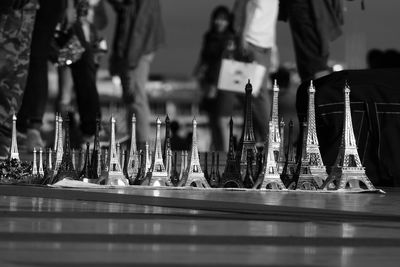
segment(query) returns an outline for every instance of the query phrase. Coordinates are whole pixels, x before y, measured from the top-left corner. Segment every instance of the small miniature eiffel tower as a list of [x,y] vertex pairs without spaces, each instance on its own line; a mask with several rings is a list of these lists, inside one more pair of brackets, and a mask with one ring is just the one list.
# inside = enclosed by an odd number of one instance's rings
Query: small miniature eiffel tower
[[240,140],[238,152],[236,156],[238,163],[240,167],[240,171],[243,177],[246,170],[247,160],[247,154],[250,149],[254,155],[257,153],[255,136],[254,135],[253,125],[252,104],[252,86],[249,80],[245,88],[246,95],[245,98],[245,114],[244,119],[243,132],[242,136]]
[[211,188],[217,188],[219,185],[219,179],[217,175],[217,171],[215,161],[215,151],[213,151],[212,154],[211,158],[212,158],[211,162],[210,179],[209,183]]
[[128,160],[127,161],[126,170],[126,174],[131,183],[135,180],[138,175],[139,171],[139,154],[137,150],[136,133],[136,118],[134,113],[132,116],[132,118],[131,141]]
[[354,134],[351,114],[350,101],[350,89],[346,81],[344,89],[344,115],[342,137],[338,155],[330,174],[321,187],[324,189],[330,189],[332,183],[335,189],[346,189],[348,183],[350,189],[360,189],[360,182],[364,183],[368,190],[375,190],[375,188],[365,173],[365,168],[362,166],[357,149],[357,146]]
[[100,124],[101,122],[99,116],[96,120],[96,127],[95,134],[94,143],[91,160],[91,173],[89,178],[97,181],[101,174],[101,150],[99,137],[100,129]]
[[[188,163],[188,155],[187,151],[182,151],[181,154],[181,161],[179,177],[179,182],[181,182],[182,181],[185,174],[185,170],[187,169]],[[177,185],[180,186],[180,183]]]
[[10,152],[9,159],[11,160],[15,160],[20,161],[17,142],[17,138],[16,121],[17,119],[15,114],[13,114],[12,121],[12,135]]
[[197,133],[197,122],[195,117],[192,122],[192,129],[193,133],[191,151],[189,159],[188,166],[184,174],[184,176],[181,182],[181,186],[191,187],[190,186],[202,188],[208,188],[210,187],[207,182],[202,171],[200,164],[198,148]]
[[171,136],[171,132],[170,119],[168,115],[167,115],[165,119],[165,138],[163,148],[163,153],[164,165],[167,166],[167,156],[168,150],[171,150],[171,140],[170,142]]
[[117,153],[116,147],[115,134],[115,123],[116,123],[115,119],[112,115],[110,121],[110,141],[109,146],[110,152],[109,150],[108,165],[108,172],[106,180],[106,184],[108,185],[121,186],[128,186],[129,184],[128,180],[125,178],[119,161],[119,157]]
[[208,172],[208,155],[207,151],[205,152],[204,153],[204,166],[203,171],[205,178],[209,184],[210,180],[210,176]]
[[229,127],[230,127],[229,138],[229,145],[226,164],[225,169],[220,182],[220,187],[227,188],[231,187],[242,188],[244,187],[243,184],[241,175],[240,170],[238,167],[235,157],[234,145],[233,126],[233,120],[231,116]]
[[285,137],[284,139],[285,133],[285,124],[282,117],[279,127],[280,137],[280,145],[279,149],[278,168],[278,173],[281,174],[282,174],[286,160],[285,145]]
[[158,117],[156,120],[156,131],[155,146],[152,164],[151,169],[149,173],[149,185],[152,186],[167,186],[171,184],[169,180],[169,177],[165,167],[164,164],[161,147],[161,121]]
[[[69,120],[67,115],[65,122],[65,139],[62,158],[61,164],[60,164],[56,175],[54,181],[55,183],[64,179],[64,178],[74,180],[78,180],[79,178],[77,173],[74,169],[72,162],[71,147],[70,149]],[[62,136],[61,132],[63,128],[59,129],[59,135]],[[60,150],[61,143],[58,143],[58,148],[56,149]],[[62,121],[61,117],[60,120]]]
[[90,145],[88,141],[86,144],[85,159],[82,170],[81,171],[78,178],[84,182],[89,183],[97,182],[96,181],[92,181],[91,176],[91,172],[92,172],[90,164],[90,157],[89,155]]
[[267,146],[265,149],[265,153],[266,157],[263,170],[259,176],[256,183],[254,185],[254,189],[260,188],[261,189],[280,189],[278,190],[286,189],[280,177],[278,170],[278,165],[275,150],[276,149],[275,145],[276,137],[274,131],[274,124],[272,120],[269,123],[269,132],[270,134],[267,141]]
[[[288,137],[287,148],[285,154],[285,163],[281,176],[281,178],[286,188],[290,187],[290,184],[293,184],[294,180],[293,180],[296,173],[296,153],[294,149],[293,138],[293,122],[294,121],[290,120],[289,125]],[[294,188],[290,189],[295,189],[295,182],[294,184]]]
[[254,184],[255,178],[253,172],[252,164],[254,157],[254,155],[251,150],[247,153],[247,157],[246,172],[243,181],[244,188],[254,188],[255,182]]
[[312,190],[316,190],[319,189],[319,186],[311,172],[309,164],[310,164],[310,160],[307,153],[306,149],[307,143],[307,122],[303,122],[302,126],[303,130],[303,134],[302,151],[301,158],[299,162],[297,172],[295,176],[294,183],[292,183],[289,187],[289,189]]
[[37,151],[35,147],[33,149],[33,160],[32,171],[32,175],[36,176],[40,173],[38,173],[37,162]]
[[[174,152],[174,157],[172,170],[170,175],[170,179],[173,185],[173,186],[177,186],[179,182],[179,174],[177,168],[177,152]],[[171,152],[172,154],[172,151]]]
[[53,157],[51,148],[48,148],[47,151],[46,167],[45,168],[44,176],[42,184],[50,184],[52,181],[54,174],[53,166],[52,165],[52,161]]
[[54,140],[53,150],[56,151],[57,151],[58,142],[59,134],[59,115],[57,112],[55,116],[55,120],[54,131],[55,131]]
[[62,161],[64,152],[63,149],[64,151],[63,124],[63,120],[62,116],[58,116],[58,121],[56,117],[56,133],[57,141],[55,146],[56,150],[54,151],[55,153],[55,158],[54,169],[57,174],[57,170],[58,171]]
[[307,154],[306,156],[309,161],[309,169],[315,180],[320,187],[325,180],[327,176],[325,164],[324,166],[320,152],[318,139],[316,130],[315,113],[315,93],[316,91],[312,81],[310,82],[309,91],[308,115],[307,118],[307,130],[306,134],[307,136],[307,140],[305,148]]
[[167,176],[170,182],[170,185],[173,185],[171,178],[172,170],[173,172],[172,156],[172,152],[171,150],[167,150],[166,159],[166,166],[165,166],[166,168]]
[[38,174],[41,176],[39,177],[44,177],[43,161],[43,152],[42,148],[39,148],[39,163]]
[[151,169],[152,163],[148,142],[146,142],[144,151],[142,151],[141,158],[141,162],[140,169],[139,173],[135,182],[135,184],[140,185],[148,185],[149,183],[149,173]]

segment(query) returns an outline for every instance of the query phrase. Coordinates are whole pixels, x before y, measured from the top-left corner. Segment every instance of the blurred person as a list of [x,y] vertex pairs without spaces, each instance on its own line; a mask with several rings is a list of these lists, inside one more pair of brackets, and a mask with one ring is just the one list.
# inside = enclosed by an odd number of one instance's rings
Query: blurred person
[[66,20],[68,25],[72,25],[76,19],[76,11],[74,8],[73,0],[62,0],[58,1],[50,0],[39,0],[40,9],[38,10],[35,23],[32,37],[29,70],[27,81],[21,107],[18,113],[17,129],[22,133],[26,135],[25,144],[28,150],[33,150],[33,147],[44,147],[45,145],[40,133],[40,129],[48,98],[48,61],[50,50],[50,45],[55,29],[56,25],[60,20],[65,10],[66,14]]
[[229,116],[231,116],[236,97],[234,93],[218,90],[217,87],[222,58],[226,56],[231,57],[227,54],[234,51],[236,46],[236,37],[233,30],[232,23],[232,15],[228,8],[224,6],[218,6],[212,12],[210,20],[210,27],[203,37],[203,42],[199,60],[194,72],[202,88],[204,95],[201,106],[207,111],[212,137],[211,150],[218,151],[226,151],[228,147],[227,134]]
[[258,95],[253,97],[253,109],[254,131],[256,140],[265,140],[267,132],[266,119],[270,117],[271,103],[268,88],[269,70],[271,62],[271,50],[275,47],[276,39],[276,27],[278,11],[278,0],[236,0],[234,6],[234,21],[235,29],[241,39],[240,44],[244,53],[246,54],[256,62],[266,68],[266,72],[264,76],[260,91]]
[[342,0],[280,0],[279,20],[289,21],[295,51],[296,61],[298,72],[300,77],[303,82],[311,79],[315,79],[331,73],[328,66],[329,50],[329,46],[330,42],[338,38],[342,33],[341,26],[343,23],[343,13]]
[[111,76],[120,76],[123,93],[123,97],[127,110],[127,125],[130,126],[132,114],[136,113],[137,123],[136,132],[138,147],[143,149],[145,143],[151,135],[150,128],[150,118],[151,114],[145,87],[149,77],[150,65],[153,59],[155,51],[164,43],[164,30],[161,15],[161,8],[159,0],[109,0],[117,15],[115,33],[110,61],[110,70]]
[[21,104],[22,99],[28,74],[30,51],[32,37],[33,27],[38,8],[38,0],[10,0],[0,2],[0,159],[5,160],[8,156],[11,143],[12,121],[13,114],[17,113]]

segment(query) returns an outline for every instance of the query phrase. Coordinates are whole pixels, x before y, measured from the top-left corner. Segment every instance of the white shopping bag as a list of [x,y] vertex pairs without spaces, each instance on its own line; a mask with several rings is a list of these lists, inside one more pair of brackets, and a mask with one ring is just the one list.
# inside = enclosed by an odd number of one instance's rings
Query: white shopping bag
[[227,59],[223,59],[221,65],[218,82],[218,89],[232,92],[241,93],[245,93],[245,86],[249,79],[253,87],[252,95],[257,96],[260,91],[266,70],[265,66],[255,63],[249,63],[233,60]]

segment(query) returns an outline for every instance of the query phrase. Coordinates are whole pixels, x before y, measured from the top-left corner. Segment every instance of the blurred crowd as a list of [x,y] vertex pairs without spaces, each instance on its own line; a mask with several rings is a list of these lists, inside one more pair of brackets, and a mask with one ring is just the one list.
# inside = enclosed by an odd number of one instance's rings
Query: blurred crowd
[[[81,143],[86,143],[94,138],[97,118],[101,116],[96,80],[99,60],[109,48],[100,33],[108,23],[105,5],[111,5],[116,17],[114,35],[109,58],[109,71],[111,76],[119,77],[123,91],[123,100],[127,113],[127,124],[131,123],[131,115],[136,113],[138,146],[142,148],[150,135],[150,110],[145,87],[149,77],[151,63],[157,50],[164,45],[164,28],[159,0],[8,0],[0,2],[0,158],[7,157],[11,139],[12,114],[18,114],[18,137],[30,152],[35,147],[46,147],[40,131],[48,98],[48,61],[57,67],[59,91],[55,109],[62,114],[70,108],[72,90],[75,94],[80,121]],[[218,89],[218,77],[221,66],[221,60],[225,58],[255,62],[265,67],[266,71],[260,91],[253,99],[254,127],[257,140],[264,140],[267,133],[266,120],[271,114],[270,79],[277,79],[283,89],[290,87],[290,72],[284,68],[275,68],[274,73],[270,73],[271,65],[274,61],[276,53],[276,24],[278,20],[287,21],[291,31],[296,59],[297,71],[302,82],[329,74],[331,70],[328,65],[329,43],[341,35],[341,26],[343,22],[342,0],[236,0],[232,7],[219,6],[214,9],[210,17],[209,29],[204,33],[202,46],[197,64],[194,69],[194,77],[198,80],[203,96],[201,107],[207,112],[212,139],[211,149],[216,150],[227,150],[227,122],[235,103],[241,105],[243,99],[235,94]],[[371,68],[391,67],[397,66],[399,55],[396,51],[373,50],[368,55],[368,62]],[[184,141],[177,139],[177,147]]]

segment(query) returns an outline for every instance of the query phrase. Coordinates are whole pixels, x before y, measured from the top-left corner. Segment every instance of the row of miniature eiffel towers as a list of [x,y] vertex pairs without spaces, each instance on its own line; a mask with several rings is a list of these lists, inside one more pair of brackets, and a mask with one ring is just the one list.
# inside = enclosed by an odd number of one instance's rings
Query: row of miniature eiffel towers
[[[352,188],[360,188],[359,181],[363,182],[369,190],[375,189],[367,177],[358,155],[352,124],[349,97],[350,89],[346,82],[344,90],[344,118],[342,139],[337,159],[328,177],[319,149],[315,118],[315,88],[311,82],[309,88],[309,101],[307,121],[303,123],[303,138],[301,158],[296,162],[292,139],[293,122],[289,124],[289,138],[286,152],[284,149],[284,123],[278,119],[278,100],[279,88],[275,80],[273,90],[273,96],[271,117],[268,124],[269,128],[263,152],[257,152],[253,129],[252,114],[252,87],[249,81],[246,87],[245,120],[238,150],[234,152],[233,123],[232,118],[230,124],[229,148],[224,172],[222,176],[212,170],[210,176],[202,171],[199,158],[197,134],[197,123],[195,117],[192,124],[193,135],[190,153],[182,152],[181,171],[178,176],[176,169],[177,155],[172,159],[172,152],[170,144],[170,129],[168,115],[166,119],[166,129],[164,147],[162,151],[161,146],[161,120],[157,118],[157,125],[154,150],[152,156],[147,143],[143,151],[138,151],[136,144],[136,117],[132,117],[131,147],[129,153],[119,153],[115,138],[115,119],[111,116],[110,123],[110,136],[109,151],[102,154],[99,142],[100,121],[98,120],[91,160],[89,160],[89,144],[86,149],[84,166],[79,172],[76,168],[74,154],[71,150],[69,142],[69,125],[67,117],[65,126],[63,129],[63,117],[56,115],[54,151],[48,150],[46,164],[43,170],[42,155],[44,151],[39,150],[39,168],[36,163],[36,150],[34,154],[33,175],[43,176],[43,183],[55,183],[63,179],[81,180],[85,182],[96,183],[103,183],[110,185],[126,186],[130,184],[156,186],[192,186],[206,188],[211,187],[228,187],[272,189],[302,189],[306,190],[327,189],[345,189],[348,184]],[[13,133],[10,158],[19,160],[15,129],[16,117],[13,117]]]

